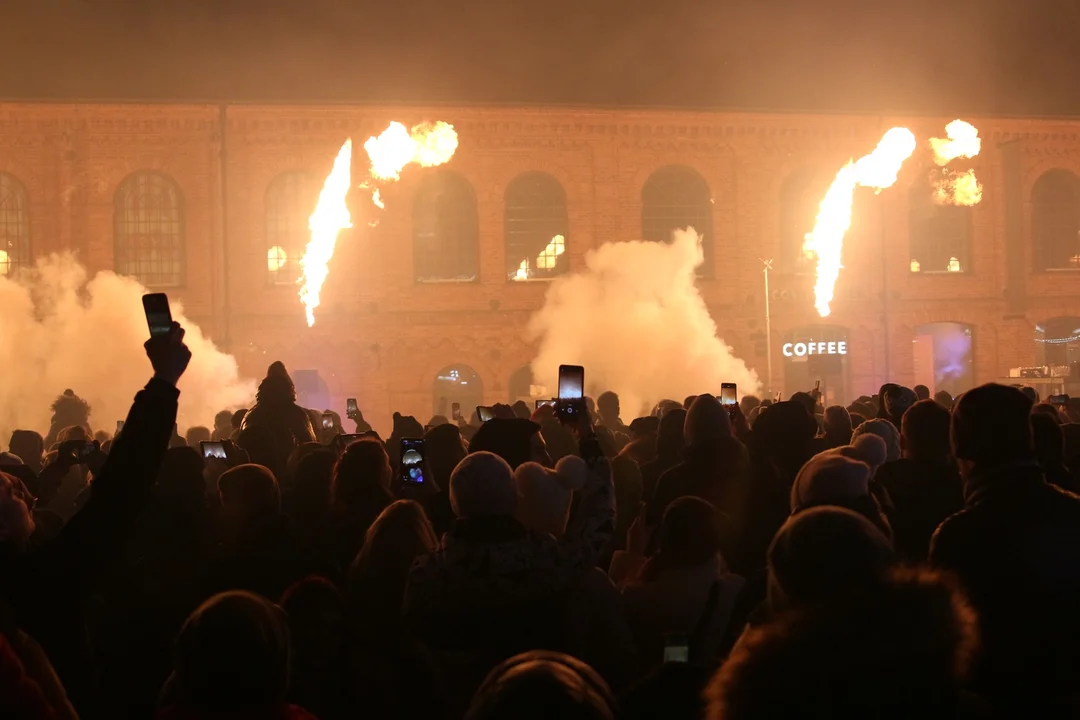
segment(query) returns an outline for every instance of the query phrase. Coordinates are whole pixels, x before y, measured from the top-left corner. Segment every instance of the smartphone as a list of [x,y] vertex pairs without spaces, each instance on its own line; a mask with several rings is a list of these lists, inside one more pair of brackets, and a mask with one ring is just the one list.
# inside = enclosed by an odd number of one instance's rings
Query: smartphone
[[558,396],[559,400],[578,399],[583,398],[584,388],[584,368],[581,366],[565,365],[560,365],[559,369],[558,390]]
[[1068,405],[1069,399],[1069,395],[1065,394],[1059,395],[1052,395],[1047,398],[1047,401],[1051,404],[1057,406],[1063,406]]
[[689,643],[687,635],[665,635],[664,655],[663,659],[664,663],[689,663]]
[[486,422],[494,418],[494,409],[490,406],[477,406],[476,408],[477,414],[481,423]]
[[93,455],[99,448],[98,444],[94,442],[85,442],[78,450],[78,457],[80,461],[84,461]]
[[403,483],[412,484],[424,484],[424,439],[401,439],[401,459],[399,471],[400,479]]
[[153,293],[143,295],[142,299],[144,310],[148,324],[151,337],[158,337],[168,335],[171,330],[172,319],[171,312],[167,295],[163,293]]
[[355,398],[348,398],[346,404],[346,417],[350,419],[355,419],[359,413],[357,401]]
[[535,401],[535,410],[545,406],[556,406],[556,400],[552,399],[549,400],[539,399]]
[[227,454],[223,442],[209,442],[205,441],[200,443],[201,454],[204,459],[217,458],[223,460],[227,460]]
[[451,419],[456,422],[460,421],[461,417],[461,407],[459,402],[453,402],[451,408]]
[[331,413],[327,412],[322,415],[321,421],[321,425],[323,429],[334,429],[334,417]]
[[120,433],[122,430],[124,426],[124,420],[118,420],[116,424],[116,433]]
[[738,404],[737,391],[737,384],[733,383],[722,383],[721,388],[720,402],[727,410],[730,416],[734,416]]

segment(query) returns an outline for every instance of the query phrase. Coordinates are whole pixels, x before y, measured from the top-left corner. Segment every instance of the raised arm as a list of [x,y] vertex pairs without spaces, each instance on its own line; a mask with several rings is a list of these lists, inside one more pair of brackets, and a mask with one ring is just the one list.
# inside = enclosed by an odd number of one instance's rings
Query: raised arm
[[123,427],[101,469],[92,483],[90,499],[45,550],[54,570],[65,573],[73,582],[77,581],[86,589],[98,575],[105,563],[119,556],[128,537],[133,520],[144,506],[149,490],[156,480],[166,452],[176,418],[179,391],[175,387],[192,356],[183,341],[185,330],[173,322],[172,333],[146,341],[145,348],[154,370],[154,376],[136,396]]

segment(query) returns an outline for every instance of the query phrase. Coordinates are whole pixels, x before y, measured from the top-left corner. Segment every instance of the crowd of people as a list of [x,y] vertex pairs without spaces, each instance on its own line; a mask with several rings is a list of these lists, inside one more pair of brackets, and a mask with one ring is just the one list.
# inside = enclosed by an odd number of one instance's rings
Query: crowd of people
[[[145,345],[154,373],[113,438],[90,427],[91,408],[70,390],[59,396],[48,435],[18,429],[0,463],[0,718],[339,719],[393,717],[484,720],[518,718],[728,720],[795,717],[896,718],[1070,717],[1080,713],[1080,527],[1078,407],[1042,404],[1032,389],[985,384],[954,398],[891,384],[846,406],[824,407],[812,392],[773,402],[748,397],[732,407],[707,394],[659,403],[652,413],[624,425],[617,395],[605,391],[576,422],[551,407],[496,406],[486,423],[394,416],[393,432],[384,440],[356,415],[356,433],[345,434],[338,416],[301,409],[284,365],[271,365],[250,410],[219,413],[213,428],[176,429],[177,384],[191,357],[177,324]],[[401,440],[423,439],[423,480],[401,472]]]

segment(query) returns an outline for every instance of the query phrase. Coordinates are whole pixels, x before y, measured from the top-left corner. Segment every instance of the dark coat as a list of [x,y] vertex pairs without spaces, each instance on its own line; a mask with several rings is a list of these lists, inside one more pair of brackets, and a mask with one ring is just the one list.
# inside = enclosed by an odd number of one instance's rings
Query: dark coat
[[967,479],[964,490],[965,509],[943,521],[930,543],[930,562],[935,566],[953,572],[960,580],[979,616],[983,647],[976,665],[976,689],[991,696],[1023,695],[1030,697],[1074,692],[1080,676],[1080,616],[1075,609],[1080,606],[1080,497],[1047,484],[1038,465],[1031,463],[979,472]]
[[291,449],[301,444],[315,440],[315,435],[308,416],[305,410],[292,402],[284,403],[273,403],[257,400],[244,416],[240,430],[257,426],[266,427],[273,434],[275,439],[284,450],[283,455],[287,456]]
[[0,555],[0,601],[12,610],[16,624],[41,643],[78,712],[91,717],[94,680],[89,671],[94,667],[85,623],[85,603],[110,566],[122,556],[136,517],[142,510],[160,470],[176,418],[178,391],[167,383],[154,378],[138,395],[98,477],[94,480],[88,501],[52,541],[22,552],[7,547]]
[[938,464],[908,459],[902,459],[881,466],[875,476],[875,483],[884,487],[890,502],[886,507],[886,514],[893,531],[894,546],[900,559],[909,562],[922,562],[927,558],[931,536],[944,520],[964,507],[961,479],[957,470],[947,464]]

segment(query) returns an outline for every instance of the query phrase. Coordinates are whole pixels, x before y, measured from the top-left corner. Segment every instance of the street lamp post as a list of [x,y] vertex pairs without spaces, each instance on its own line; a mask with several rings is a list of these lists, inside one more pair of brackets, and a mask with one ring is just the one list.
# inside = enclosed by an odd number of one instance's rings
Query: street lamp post
[[772,269],[772,259],[766,260],[758,258],[763,264],[765,304],[765,324],[766,346],[767,366],[766,397],[773,397],[772,384],[773,375],[772,356],[771,327],[770,301],[769,282],[769,274]]

